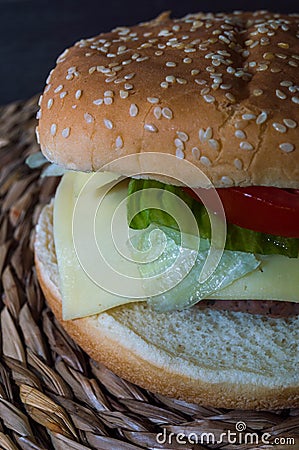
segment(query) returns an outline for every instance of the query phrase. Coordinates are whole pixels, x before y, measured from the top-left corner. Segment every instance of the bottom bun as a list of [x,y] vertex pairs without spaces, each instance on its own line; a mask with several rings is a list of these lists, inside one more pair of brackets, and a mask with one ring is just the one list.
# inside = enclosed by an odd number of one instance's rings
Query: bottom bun
[[164,314],[155,313],[143,302],[120,307],[98,315],[67,321],[62,320],[62,302],[59,287],[59,277],[53,237],[53,204],[45,206],[36,229],[35,258],[38,277],[46,299],[54,314],[72,338],[95,360],[103,363],[118,375],[140,386],[155,392],[187,401],[216,407],[246,409],[279,409],[299,406],[298,335],[299,316],[286,319],[280,318],[276,319],[245,313],[193,308],[179,312]]

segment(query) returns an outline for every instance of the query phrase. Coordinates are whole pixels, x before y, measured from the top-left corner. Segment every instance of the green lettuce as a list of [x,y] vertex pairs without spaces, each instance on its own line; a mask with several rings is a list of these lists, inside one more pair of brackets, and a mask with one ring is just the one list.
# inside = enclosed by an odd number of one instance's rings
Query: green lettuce
[[141,251],[149,250],[155,257],[155,249],[161,246],[160,235],[152,232],[158,230],[162,231],[166,241],[163,250],[158,258],[154,257],[149,261],[139,265],[139,270],[143,279],[155,278],[154,285],[158,288],[159,294],[151,295],[147,290],[148,285],[144,285],[147,302],[158,312],[169,312],[189,308],[199,301],[228,286],[236,280],[257,269],[261,262],[252,254],[228,250],[224,251],[219,262],[211,275],[203,281],[200,281],[201,272],[208,257],[209,247],[208,240],[200,239],[200,243],[196,250],[192,248],[184,248],[180,246],[180,233],[167,227],[160,227],[152,224],[138,236],[137,248]]
[[[174,229],[179,230],[176,220],[167,213],[167,205],[169,202],[169,195],[165,195],[166,192],[170,192],[176,195],[186,203],[191,210],[197,223],[201,238],[207,239],[211,239],[211,229],[209,215],[204,205],[194,199],[179,187],[159,182],[154,180],[138,179],[131,179],[129,183],[128,192],[127,206],[129,226],[134,229],[145,229],[152,223]],[[257,232],[228,223],[225,249],[233,251],[237,251],[267,255],[274,254],[279,254],[294,258],[298,257],[299,245],[299,239],[279,236]],[[162,209],[157,209],[153,208],[147,209],[142,207],[142,195],[134,196],[130,194],[149,188],[159,189],[159,200]],[[135,216],[134,211],[140,211]]]

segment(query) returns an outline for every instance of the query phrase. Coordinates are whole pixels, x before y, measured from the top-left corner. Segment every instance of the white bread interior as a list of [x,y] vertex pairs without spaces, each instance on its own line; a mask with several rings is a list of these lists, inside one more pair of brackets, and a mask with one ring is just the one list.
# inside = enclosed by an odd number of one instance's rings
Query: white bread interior
[[261,316],[235,312],[204,310],[194,308],[169,314],[158,314],[152,311],[143,303],[132,304],[85,318],[68,321],[62,320],[58,269],[53,238],[53,204],[45,206],[36,229],[35,250],[35,259],[38,277],[46,299],[54,314],[70,335],[94,359],[103,363],[118,375],[151,391],[197,403],[219,407],[245,409],[279,409],[299,406],[299,362],[298,339],[299,317],[273,319]]

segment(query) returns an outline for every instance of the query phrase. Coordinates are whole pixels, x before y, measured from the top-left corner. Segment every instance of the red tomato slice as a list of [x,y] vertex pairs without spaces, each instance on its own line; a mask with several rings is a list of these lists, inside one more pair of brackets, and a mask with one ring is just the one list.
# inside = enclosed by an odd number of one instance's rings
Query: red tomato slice
[[[299,238],[299,190],[288,190],[272,187],[258,187],[255,186],[243,188],[235,187],[217,189],[225,211],[227,221],[242,227],[256,231],[270,234],[296,238]],[[193,189],[187,188],[183,188],[186,192],[200,202],[196,192],[200,192],[201,188]]]

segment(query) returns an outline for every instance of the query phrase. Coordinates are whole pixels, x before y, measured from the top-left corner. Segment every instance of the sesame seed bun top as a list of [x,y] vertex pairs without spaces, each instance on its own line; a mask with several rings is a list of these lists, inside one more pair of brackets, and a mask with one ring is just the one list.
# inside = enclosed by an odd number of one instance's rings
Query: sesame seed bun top
[[289,188],[299,188],[299,95],[297,87],[299,58],[299,15],[282,15],[262,11],[251,13],[214,14],[208,13],[191,14],[181,19],[170,19],[168,13],[164,13],[155,20],[132,27],[122,27],[96,37],[79,41],[58,58],[56,67],[50,74],[41,100],[37,132],[43,152],[49,160],[70,169],[85,171],[95,171],[121,156],[143,152],[166,152],[191,162],[201,169],[217,187],[232,186],[265,185]]

